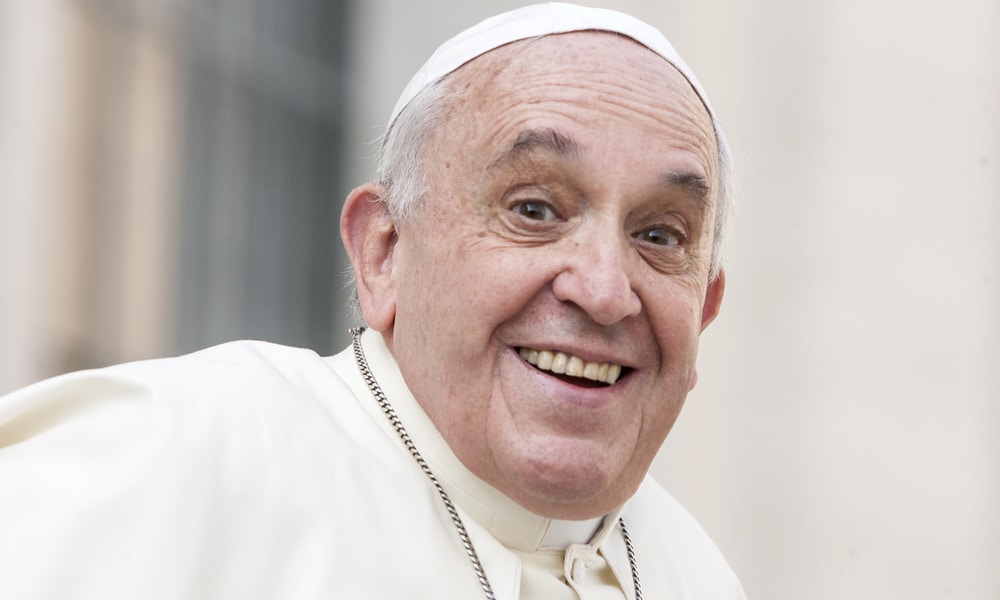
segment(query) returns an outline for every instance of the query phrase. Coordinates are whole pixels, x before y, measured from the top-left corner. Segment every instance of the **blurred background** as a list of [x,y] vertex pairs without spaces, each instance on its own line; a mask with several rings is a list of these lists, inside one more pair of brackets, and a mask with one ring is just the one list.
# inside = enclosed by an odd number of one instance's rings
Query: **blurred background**
[[[609,0],[602,5],[632,13],[662,28],[698,74],[727,129],[737,162],[739,205],[727,257],[728,289],[722,315],[703,337],[699,384],[654,467],[654,474],[696,515],[725,552],[753,600],[1000,599],[1000,237],[1000,4],[994,0],[841,0],[830,2],[779,0]],[[352,187],[372,177],[376,141],[399,91],[438,43],[479,19],[526,2],[436,0],[0,0],[0,393],[67,370],[189,351],[234,338],[259,338],[333,353],[347,343],[343,253],[337,231],[341,202]]]

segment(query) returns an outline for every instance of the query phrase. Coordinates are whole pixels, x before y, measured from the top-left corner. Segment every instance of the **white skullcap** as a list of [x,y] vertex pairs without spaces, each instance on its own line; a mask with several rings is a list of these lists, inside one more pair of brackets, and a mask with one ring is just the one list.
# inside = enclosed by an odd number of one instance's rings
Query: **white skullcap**
[[410,81],[395,105],[388,124],[390,128],[402,111],[417,95],[431,84],[477,57],[511,42],[545,35],[587,30],[613,32],[633,39],[664,58],[684,76],[703,102],[711,117],[717,134],[719,127],[706,95],[697,79],[670,43],[659,30],[629,15],[608,9],[584,7],[566,3],[551,2],[528,6],[489,18],[451,38],[440,46]]

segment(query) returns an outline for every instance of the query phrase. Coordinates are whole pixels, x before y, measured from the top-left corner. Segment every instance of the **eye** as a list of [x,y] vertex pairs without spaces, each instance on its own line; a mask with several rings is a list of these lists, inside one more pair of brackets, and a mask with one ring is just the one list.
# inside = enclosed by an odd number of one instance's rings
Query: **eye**
[[637,236],[638,239],[658,246],[679,246],[685,241],[683,235],[671,228],[660,227],[656,227],[640,232]]
[[527,219],[539,221],[551,221],[557,218],[556,214],[548,204],[540,201],[525,201],[515,204],[512,208],[513,212]]

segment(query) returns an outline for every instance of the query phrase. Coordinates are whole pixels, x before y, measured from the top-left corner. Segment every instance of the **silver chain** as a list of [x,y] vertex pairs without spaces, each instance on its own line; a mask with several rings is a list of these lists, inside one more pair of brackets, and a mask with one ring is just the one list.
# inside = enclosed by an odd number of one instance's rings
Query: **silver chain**
[[642,592],[635,553],[630,536],[624,522],[623,518],[619,517],[619,524],[626,547],[627,554],[629,562],[634,585],[635,600],[642,600]]
[[[407,449],[438,492],[450,516],[481,585],[487,600],[497,600],[462,520],[453,503],[408,434],[403,424],[376,380],[369,366],[360,342],[360,336],[366,328],[362,326],[349,329],[353,339],[353,351],[357,365],[369,389],[385,415]],[[619,518],[619,523],[625,543],[635,590],[635,600],[642,600],[641,588],[634,549],[623,519]]]

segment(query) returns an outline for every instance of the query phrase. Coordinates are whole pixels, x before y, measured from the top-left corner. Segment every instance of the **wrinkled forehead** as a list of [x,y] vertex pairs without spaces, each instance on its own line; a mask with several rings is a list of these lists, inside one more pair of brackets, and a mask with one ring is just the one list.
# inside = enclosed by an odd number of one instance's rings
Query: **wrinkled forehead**
[[440,46],[409,82],[394,107],[387,129],[391,127],[399,115],[413,99],[431,84],[470,61],[492,50],[516,41],[554,34],[587,31],[600,31],[614,33],[630,38],[664,58],[685,77],[708,110],[715,133],[719,134],[719,127],[706,94],[693,73],[662,33],[654,27],[629,15],[608,9],[584,7],[563,3],[547,3],[529,6],[492,17],[460,33]]

